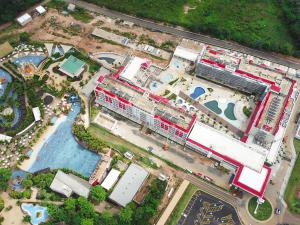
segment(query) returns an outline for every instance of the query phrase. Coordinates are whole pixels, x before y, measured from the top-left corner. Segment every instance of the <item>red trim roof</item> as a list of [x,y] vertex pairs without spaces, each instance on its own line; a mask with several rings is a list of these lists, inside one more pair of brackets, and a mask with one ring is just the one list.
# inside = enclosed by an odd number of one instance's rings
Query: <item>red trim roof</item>
[[260,191],[255,190],[244,184],[239,182],[239,179],[241,175],[242,171],[244,167],[244,166],[238,168],[235,176],[233,180],[232,184],[254,195],[258,197],[263,198],[265,190],[269,180],[271,173],[271,168],[264,165],[264,168],[268,170],[267,175],[262,186]]

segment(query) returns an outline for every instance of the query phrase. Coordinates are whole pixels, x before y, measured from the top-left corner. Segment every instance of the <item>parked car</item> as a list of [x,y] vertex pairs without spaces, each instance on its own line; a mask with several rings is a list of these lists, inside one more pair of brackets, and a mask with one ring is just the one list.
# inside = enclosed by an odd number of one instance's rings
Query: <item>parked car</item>
[[276,208],[275,210],[275,214],[280,215],[281,213],[281,209],[280,208]]

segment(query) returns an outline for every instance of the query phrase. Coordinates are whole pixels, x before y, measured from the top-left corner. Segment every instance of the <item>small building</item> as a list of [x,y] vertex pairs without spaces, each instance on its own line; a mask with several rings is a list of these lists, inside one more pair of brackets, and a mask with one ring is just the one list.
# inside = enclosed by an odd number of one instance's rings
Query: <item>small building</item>
[[39,15],[44,15],[46,13],[46,9],[42,6],[41,5],[37,7],[36,8],[35,10],[38,12]]
[[32,109],[33,114],[36,122],[41,120],[41,113],[39,107],[36,107]]
[[73,78],[79,77],[83,72],[84,70],[85,62],[77,58],[72,55],[67,59],[63,60],[63,61],[59,66],[59,71],[60,71],[70,77]]
[[32,21],[32,17],[27,13],[21,16],[22,17],[17,18],[17,22],[22,26],[24,26],[30,22]]
[[112,158],[111,155],[112,150],[110,148],[107,153],[104,155],[102,155],[101,160],[97,165],[94,171],[91,175],[89,179],[89,183],[94,186],[102,182],[108,173],[108,172],[111,167]]
[[147,171],[142,167],[136,164],[132,163],[126,171],[122,177],[117,184],[109,197],[109,199],[116,203],[117,204],[124,207],[133,200],[133,199],[144,183],[146,179],[149,175],[149,172]]
[[76,5],[71,3],[70,3],[67,8],[67,10],[72,12],[75,11],[76,7]]
[[1,48],[0,54],[0,58],[2,58],[8,55],[14,51],[13,47],[8,43],[10,42],[6,42],[2,44],[0,44],[0,50]]
[[58,170],[50,186],[50,189],[63,195],[67,197],[69,197],[74,193],[78,195],[83,197],[88,198],[91,186],[87,181],[83,179],[72,174],[67,174],[63,172],[60,170]]
[[184,60],[192,62],[196,62],[197,58],[199,54],[199,53],[196,52],[190,49],[185,48],[180,46],[177,46],[175,50],[174,55],[175,56]]
[[104,189],[109,190],[114,186],[118,179],[120,174],[120,171],[119,171],[115,169],[111,169],[111,170],[108,174],[104,180],[101,185]]
[[0,142],[10,142],[12,138],[12,137],[2,134],[0,134]]

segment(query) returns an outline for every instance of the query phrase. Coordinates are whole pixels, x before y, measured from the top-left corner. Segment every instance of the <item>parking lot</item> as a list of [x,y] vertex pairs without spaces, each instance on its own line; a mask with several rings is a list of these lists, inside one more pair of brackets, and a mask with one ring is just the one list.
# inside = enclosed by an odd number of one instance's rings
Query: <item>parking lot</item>
[[235,209],[229,204],[213,196],[200,191],[198,191],[192,198],[189,203],[177,224],[178,225],[237,225],[241,225],[239,218]]

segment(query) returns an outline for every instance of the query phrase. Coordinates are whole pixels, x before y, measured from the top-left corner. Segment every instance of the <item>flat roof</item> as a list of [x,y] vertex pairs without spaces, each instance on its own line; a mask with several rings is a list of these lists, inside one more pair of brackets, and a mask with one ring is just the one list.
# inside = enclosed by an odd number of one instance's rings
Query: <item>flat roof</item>
[[144,63],[147,63],[149,60],[138,57],[133,57],[133,59],[128,63],[120,74],[120,79],[123,79],[129,82],[134,83],[134,78]]
[[32,109],[32,111],[34,115],[35,121],[40,121],[41,119],[41,113],[39,107],[36,107]]
[[115,169],[111,169],[111,170],[108,174],[104,180],[101,185],[104,189],[109,190],[110,190],[117,181],[120,174],[120,171],[119,171]]
[[41,6],[36,7],[36,11],[40,14],[42,14],[46,12],[46,10],[43,6],[39,5]]
[[18,18],[17,17],[17,21],[21,24],[24,25],[33,19],[32,18],[28,13],[27,13],[23,15]]
[[237,173],[233,181],[234,185],[241,188],[246,191],[249,192],[254,195],[262,198],[264,194],[269,178],[270,178],[271,170],[269,167],[264,166],[261,171],[262,172],[257,172],[249,168],[245,167],[240,168]]
[[122,177],[117,184],[109,197],[112,200],[118,204],[124,207],[129,203],[130,203],[140,188],[143,184],[145,180],[148,176],[150,172],[147,171],[142,167],[136,164],[132,163],[126,171]]
[[199,54],[199,53],[196,52],[190,49],[185,48],[180,46],[177,46],[174,53],[175,56],[185,59],[189,61],[195,62],[196,61]]
[[187,141],[193,144],[197,145],[197,144],[201,147],[205,146],[205,149],[222,158],[230,163],[238,165],[243,165],[260,172],[263,166],[267,156],[267,150],[259,146],[251,146],[247,144],[235,139],[230,136],[220,132],[200,122],[196,122],[189,135]]
[[72,77],[76,77],[77,76],[83,71],[83,67],[85,64],[86,63],[72,55],[70,55],[69,58],[64,60],[60,65],[60,70],[68,75]]

